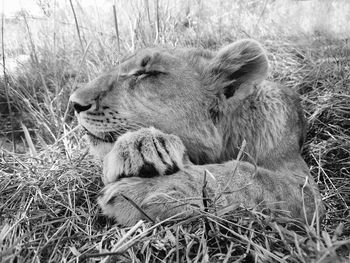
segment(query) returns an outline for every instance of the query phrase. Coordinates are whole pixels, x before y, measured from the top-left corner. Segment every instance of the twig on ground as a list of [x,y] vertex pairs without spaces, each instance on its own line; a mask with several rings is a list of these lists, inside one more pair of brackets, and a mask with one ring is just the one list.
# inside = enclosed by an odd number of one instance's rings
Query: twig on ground
[[153,223],[155,223],[155,220],[153,219],[144,211],[132,200],[128,197],[123,194],[119,194],[125,199],[133,206],[144,216],[150,221]]

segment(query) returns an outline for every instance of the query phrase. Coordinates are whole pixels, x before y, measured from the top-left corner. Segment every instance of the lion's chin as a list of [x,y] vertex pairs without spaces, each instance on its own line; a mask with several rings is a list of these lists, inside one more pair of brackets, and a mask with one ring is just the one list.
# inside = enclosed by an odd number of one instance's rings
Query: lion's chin
[[103,133],[95,134],[91,132],[84,127],[83,127],[85,131],[84,139],[86,140],[89,146],[90,152],[96,159],[104,160],[103,159],[111,150],[113,146],[115,141],[117,140],[116,136],[113,136],[113,134],[107,133]]
[[110,143],[114,143],[117,139],[116,133],[112,132],[102,132],[94,133],[89,130],[83,126],[83,128],[86,134],[89,138],[90,142],[94,144],[97,144],[101,142]]
[[84,137],[89,145],[90,154],[92,154],[96,159],[103,160],[106,155],[112,150],[114,143],[112,142],[104,142],[106,141],[96,139],[96,137],[88,134],[87,133]]

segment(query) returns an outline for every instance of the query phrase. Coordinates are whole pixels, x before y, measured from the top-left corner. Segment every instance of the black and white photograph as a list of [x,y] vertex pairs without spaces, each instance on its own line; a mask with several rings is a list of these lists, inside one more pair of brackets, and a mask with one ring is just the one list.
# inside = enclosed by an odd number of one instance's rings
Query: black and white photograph
[[130,263],[272,263],[335,263],[350,262],[350,0],[1,0],[0,12],[0,263]]

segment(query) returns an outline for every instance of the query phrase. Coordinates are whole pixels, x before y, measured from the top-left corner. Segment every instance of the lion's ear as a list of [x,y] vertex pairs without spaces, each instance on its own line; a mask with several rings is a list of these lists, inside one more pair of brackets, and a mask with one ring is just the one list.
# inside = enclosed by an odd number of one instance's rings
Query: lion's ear
[[264,51],[258,42],[249,39],[247,40],[241,40],[225,47],[218,51],[217,55],[211,60],[205,71],[205,75],[210,89],[215,91],[216,94],[224,94],[227,99],[233,96],[245,97],[250,94],[253,87],[261,82],[266,78],[268,70],[268,62]]

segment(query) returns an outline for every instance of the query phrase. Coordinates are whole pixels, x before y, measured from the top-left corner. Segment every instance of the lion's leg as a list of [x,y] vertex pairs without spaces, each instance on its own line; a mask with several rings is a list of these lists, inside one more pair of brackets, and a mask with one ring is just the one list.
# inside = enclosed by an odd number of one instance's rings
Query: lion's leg
[[[269,208],[276,211],[284,211],[290,214],[291,217],[310,223],[316,209],[319,209],[320,215],[324,212],[320,194],[315,183],[308,170],[306,165],[304,166],[296,160],[284,168],[277,171],[273,171],[262,168],[258,168],[254,172],[254,167],[249,163],[242,162],[238,163],[239,167],[234,175],[231,168],[238,162],[234,161],[222,164],[225,168],[223,173],[217,170],[215,166],[207,165],[207,169],[213,173],[218,175],[220,182],[221,189],[224,190],[223,185],[227,186],[225,198],[228,203],[241,203],[250,207],[265,208]],[[233,176],[232,179],[228,179],[225,175],[227,172]]]
[[295,179],[288,171],[284,174],[276,173],[263,169],[257,169],[256,174],[253,165],[243,162],[239,163],[237,171],[233,174],[234,161],[223,164],[218,164],[198,166],[190,166],[170,176],[158,176],[150,178],[142,178],[138,177],[124,178],[105,187],[98,201],[103,211],[107,216],[114,217],[120,224],[129,225],[144,217],[141,212],[132,205],[123,195],[130,199],[150,217],[164,219],[179,213],[189,214],[198,207],[203,208],[203,196],[204,176],[206,172],[206,189],[212,201],[218,198],[216,204],[219,207],[236,204],[243,204],[249,207],[263,208],[267,207],[276,210],[288,211],[292,217],[305,221],[311,217],[315,209],[314,198],[305,198],[303,203],[303,197],[312,195],[311,187],[302,180]]
[[[183,170],[170,176],[158,176],[150,178],[133,177],[123,178],[116,182],[108,184],[102,190],[98,202],[104,214],[110,217],[115,218],[118,223],[122,225],[131,225],[142,219],[148,219],[130,202],[133,202],[147,214],[151,219],[164,219],[177,214],[191,212],[194,208],[191,206],[201,207],[200,182],[200,176],[186,173]],[[132,201],[125,199],[126,197]]]

